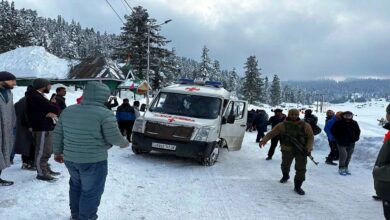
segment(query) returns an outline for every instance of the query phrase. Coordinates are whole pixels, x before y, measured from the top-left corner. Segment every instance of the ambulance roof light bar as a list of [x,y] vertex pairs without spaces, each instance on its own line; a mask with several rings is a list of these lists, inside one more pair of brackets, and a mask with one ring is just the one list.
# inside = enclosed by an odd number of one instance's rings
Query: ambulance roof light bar
[[212,86],[217,88],[221,88],[223,87],[223,83],[218,81],[207,81],[197,80],[181,78],[176,82],[179,84],[197,85],[208,86]]

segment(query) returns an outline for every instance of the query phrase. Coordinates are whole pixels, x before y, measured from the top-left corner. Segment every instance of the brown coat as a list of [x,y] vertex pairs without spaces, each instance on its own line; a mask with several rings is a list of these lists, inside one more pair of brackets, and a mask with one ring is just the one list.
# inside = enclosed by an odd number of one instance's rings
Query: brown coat
[[[286,120],[280,123],[273,128],[262,140],[262,141],[267,142],[274,137],[279,135],[282,136],[286,133],[285,126],[286,123],[292,123],[296,124],[303,123],[304,130],[304,134],[306,139],[306,143],[304,144],[305,150],[310,153],[313,149],[314,136],[310,124],[301,120],[295,121],[290,121],[286,119]],[[284,143],[281,139],[281,147],[282,151],[291,151],[293,147],[294,146],[289,146],[289,143]]]

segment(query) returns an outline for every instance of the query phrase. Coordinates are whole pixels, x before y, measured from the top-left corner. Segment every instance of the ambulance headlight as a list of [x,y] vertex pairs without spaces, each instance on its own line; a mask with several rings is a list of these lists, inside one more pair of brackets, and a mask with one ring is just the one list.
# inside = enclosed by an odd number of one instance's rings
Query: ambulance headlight
[[135,120],[132,131],[134,132],[143,133],[143,130],[144,120],[140,118],[139,118]]
[[211,133],[217,128],[213,126],[203,126],[205,127],[201,127],[198,131],[194,139],[195,141],[199,141],[206,142],[210,134]]

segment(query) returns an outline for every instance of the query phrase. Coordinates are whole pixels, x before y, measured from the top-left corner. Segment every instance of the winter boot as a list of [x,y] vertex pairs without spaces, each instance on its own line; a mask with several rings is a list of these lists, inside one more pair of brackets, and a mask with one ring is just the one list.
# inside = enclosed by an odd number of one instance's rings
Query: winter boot
[[305,191],[301,188],[303,181],[298,180],[294,180],[294,186],[295,184],[294,190],[297,194],[302,195],[306,194],[305,193]]
[[331,165],[337,165],[337,163],[333,162],[331,158],[327,157],[325,163]]
[[347,170],[343,168],[339,168],[339,171],[338,171],[340,175],[345,176],[347,175],[346,171]]
[[4,180],[0,178],[0,186],[9,186],[14,184],[14,182],[10,181]]
[[345,168],[345,171],[346,175],[351,175],[351,174],[348,168]]
[[55,176],[57,176],[61,174],[60,172],[56,172],[50,169],[52,168],[48,167],[48,171],[50,175]]
[[47,175],[37,175],[36,179],[37,178],[39,180],[50,182],[53,182],[57,180],[58,179],[54,177],[49,174],[45,174]]
[[268,156],[267,156],[266,160],[272,160],[272,157]]
[[289,178],[289,175],[287,173],[283,173],[283,177],[280,179],[280,183],[286,183]]

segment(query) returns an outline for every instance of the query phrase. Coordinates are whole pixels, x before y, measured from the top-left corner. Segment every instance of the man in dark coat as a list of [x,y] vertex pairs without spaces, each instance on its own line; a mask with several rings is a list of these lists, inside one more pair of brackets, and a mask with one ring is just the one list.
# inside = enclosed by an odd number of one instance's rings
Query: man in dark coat
[[[284,121],[286,117],[285,114],[281,113],[284,111],[281,109],[275,109],[274,112],[274,116],[271,116],[269,120],[268,121],[268,125],[272,125],[272,129],[278,124]],[[276,148],[280,139],[280,137],[279,136],[275,136],[275,137],[271,139],[271,144],[270,148],[268,152],[268,156],[267,156],[266,160],[271,160],[274,154]]]
[[253,128],[253,122],[256,115],[256,113],[254,109],[250,109],[252,110],[248,111],[247,124],[246,132],[247,131],[252,132]]
[[388,121],[384,126],[385,129],[389,130],[385,136],[384,143],[382,147],[379,152],[373,171],[374,184],[377,195],[382,199],[385,218],[390,220],[390,103],[386,109],[386,116]]
[[266,111],[261,109],[256,111],[256,116],[253,123],[254,123],[255,126],[258,133],[257,132],[256,142],[257,144],[260,140],[260,139],[264,137],[264,134],[267,130],[268,114],[265,112]]
[[341,113],[341,120],[335,122],[331,129],[331,132],[337,142],[339,154],[339,174],[344,176],[351,174],[348,168],[349,163],[354,150],[355,144],[360,138],[360,129],[358,124],[353,118],[353,113],[349,111]]
[[[14,146],[16,154],[22,154],[22,169],[35,170],[36,168],[34,161],[35,157],[35,148],[33,142],[32,129],[27,117],[26,106],[26,96],[22,97],[15,105],[16,119],[17,119],[16,126],[16,135],[15,142]],[[26,93],[33,90],[33,88],[31,85],[27,87]]]
[[135,112],[133,107],[129,104],[129,100],[125,98],[123,101],[122,105],[119,106],[116,112],[116,116],[118,123],[120,131],[123,136],[126,135],[128,141],[131,142],[131,134],[135,119]]
[[54,128],[56,119],[58,114],[58,109],[53,105],[50,102],[44,95],[44,93],[49,93],[51,86],[49,81],[42,78],[38,78],[33,81],[33,86],[34,90],[27,92],[26,96],[27,116],[33,131],[34,142],[36,148],[35,155],[35,161],[37,169],[37,179],[45,181],[52,181],[57,179],[52,176],[55,175],[59,175],[59,173],[52,171],[48,165],[48,161],[51,156],[52,152],[52,132]]
[[[10,155],[12,151],[13,147],[14,139],[13,129],[15,128],[16,120],[15,111],[13,103],[13,95],[11,91],[16,84],[16,78],[13,74],[4,71],[0,73],[0,177],[2,172],[5,168],[9,167],[11,163],[10,159]],[[14,182],[5,180],[0,178],[0,186],[10,186]]]
[[67,106],[65,101],[66,89],[65,87],[58,87],[56,90],[56,97],[55,95],[56,102],[60,108],[62,112]]

